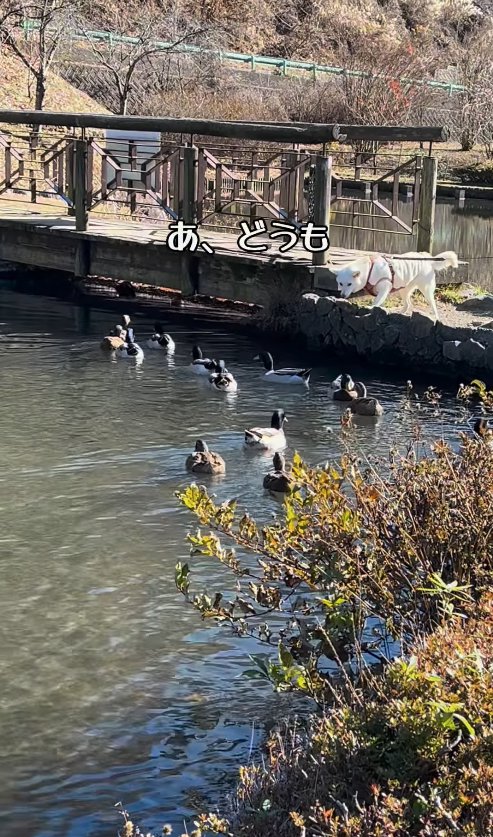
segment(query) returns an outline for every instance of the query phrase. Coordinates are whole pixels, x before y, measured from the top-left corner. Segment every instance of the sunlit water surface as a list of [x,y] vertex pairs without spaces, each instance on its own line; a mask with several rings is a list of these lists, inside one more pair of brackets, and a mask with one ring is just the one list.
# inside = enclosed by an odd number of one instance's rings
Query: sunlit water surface
[[[212,485],[220,500],[236,496],[240,504],[266,519],[280,507],[262,494],[261,483],[271,459],[246,453],[243,446],[243,428],[269,422],[273,408],[283,407],[288,415],[289,455],[296,449],[313,465],[341,453],[340,409],[327,397],[327,383],[342,369],[335,363],[314,368],[310,390],[268,385],[253,357],[262,346],[221,329],[192,329],[188,320],[172,326],[178,349],[172,359],[149,351],[140,369],[122,360],[113,362],[99,350],[99,340],[113,322],[112,314],[94,312],[89,333],[78,333],[76,311],[65,303],[0,291],[0,424],[2,451],[0,474],[0,539],[0,719],[1,723],[0,832],[7,837],[98,837],[114,835],[118,821],[113,805],[121,799],[141,823],[158,829],[165,821],[180,826],[197,805],[212,805],[232,788],[239,764],[247,761],[265,726],[290,707],[263,685],[239,677],[255,644],[232,637],[228,631],[204,624],[174,590],[174,563],[189,558],[185,535],[194,522],[173,494],[191,481],[184,470],[185,459],[197,437],[204,437],[227,461],[227,475]],[[351,446],[370,456],[385,456],[390,444],[407,442],[418,415],[399,412],[404,381],[368,369],[363,372],[369,390],[380,398],[387,412],[380,422],[358,426],[349,437]],[[192,343],[199,342],[208,354],[224,358],[240,384],[236,398],[214,394],[188,370]],[[428,412],[421,417],[425,435],[457,435],[456,404],[451,394],[439,419]],[[192,559],[197,589],[221,589],[226,579],[211,559]],[[271,348],[279,365],[305,362],[300,353]],[[136,319],[137,337],[148,336],[151,322]]]

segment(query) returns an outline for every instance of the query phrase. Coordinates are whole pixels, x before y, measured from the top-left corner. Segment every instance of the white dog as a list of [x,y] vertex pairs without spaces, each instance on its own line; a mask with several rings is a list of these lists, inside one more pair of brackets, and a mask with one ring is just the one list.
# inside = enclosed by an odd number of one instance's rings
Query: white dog
[[354,264],[336,272],[338,289],[342,297],[347,299],[351,295],[364,290],[374,296],[375,300],[370,307],[381,307],[391,292],[398,292],[403,300],[402,313],[407,314],[410,309],[411,296],[415,290],[419,289],[432,309],[434,320],[439,319],[434,297],[436,286],[435,273],[450,267],[456,269],[459,265],[457,254],[449,250],[434,257],[429,253],[405,253],[402,257],[393,259],[382,256],[363,256]]

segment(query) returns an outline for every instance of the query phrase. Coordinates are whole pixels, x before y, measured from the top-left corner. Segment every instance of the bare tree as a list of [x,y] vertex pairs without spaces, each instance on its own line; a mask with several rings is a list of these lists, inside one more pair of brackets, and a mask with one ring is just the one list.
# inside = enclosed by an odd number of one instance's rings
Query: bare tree
[[[288,118],[294,121],[338,122],[343,124],[390,125],[406,125],[411,121],[419,123],[424,109],[432,103],[434,93],[430,87],[419,82],[431,72],[433,61],[431,51],[426,52],[426,57],[416,56],[412,46],[400,45],[379,55],[375,53],[371,61],[363,55],[356,59],[346,55],[344,59],[345,72],[325,82],[319,81],[310,86],[305,80],[291,80],[283,96]],[[359,151],[373,153],[379,147],[372,142],[358,142],[352,143]]]
[[[421,81],[429,79],[436,60],[432,47],[418,51],[410,44],[400,44],[382,55],[373,55],[366,63],[367,71],[361,72],[365,66],[364,60],[345,62],[346,71],[342,77],[342,112],[340,120],[349,123],[373,125],[385,124],[390,125],[405,125],[411,121],[421,123],[424,110],[433,103],[433,89]],[[374,151],[374,148],[364,148],[364,150]]]
[[[117,113],[126,115],[137,72],[157,78],[159,74],[159,65],[184,42],[192,40],[207,31],[207,27],[201,26],[187,28],[178,33],[173,25],[153,3],[143,3],[138,20],[128,20],[122,7],[112,32],[112,37],[104,41],[97,39],[89,32],[85,32],[85,37],[98,64],[105,69],[111,80],[115,93]],[[133,32],[132,37],[128,37],[128,32]]]
[[470,151],[478,143],[483,143],[491,156],[493,140],[493,26],[489,25],[478,33],[474,33],[457,46],[456,57],[458,80],[466,89],[458,96],[459,105],[458,128],[462,151]]
[[63,36],[69,26],[76,4],[73,0],[3,0],[0,4],[0,41],[19,58],[35,81],[35,110],[43,110],[47,86],[47,76]]

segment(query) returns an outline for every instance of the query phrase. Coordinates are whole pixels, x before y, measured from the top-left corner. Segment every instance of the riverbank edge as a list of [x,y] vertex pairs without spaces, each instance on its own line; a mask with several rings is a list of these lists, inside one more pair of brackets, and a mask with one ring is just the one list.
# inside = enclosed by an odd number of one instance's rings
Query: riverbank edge
[[[437,184],[436,194],[437,198],[443,197],[446,198],[493,201],[493,186],[485,184],[473,184],[465,182],[439,181]],[[346,178],[342,180],[343,187],[355,191],[360,191],[366,187],[371,186],[371,181],[361,181]],[[413,183],[400,182],[399,187],[399,195],[403,197],[412,197],[413,193]],[[379,181],[379,189],[383,192],[392,193],[394,184],[390,181]]]
[[331,296],[309,292],[290,297],[284,301],[277,299],[270,308],[203,297],[184,298],[180,293],[162,289],[161,297],[140,295],[131,299],[109,294],[108,288],[85,285],[82,289],[59,276],[37,276],[32,282],[17,275],[1,284],[18,292],[51,297],[70,302],[79,309],[81,328],[89,328],[91,310],[105,310],[119,317],[126,312],[136,319],[136,329],[138,334],[138,318],[143,317],[179,323],[185,318],[193,323],[226,328],[230,331],[248,335],[271,350],[274,345],[299,348],[307,362],[315,364],[322,362],[331,363],[338,358],[364,365],[395,369],[408,376],[419,376],[456,383],[466,383],[474,378],[493,377],[493,328],[452,326],[439,322],[435,323],[426,315],[415,311],[410,317],[384,308],[373,309]]
[[371,309],[333,297],[307,293],[302,296],[299,307],[293,310],[290,328],[304,339],[308,348],[323,356],[334,353],[346,357],[350,356],[381,366],[398,367],[402,370],[431,372],[440,377],[466,382],[474,377],[489,376],[493,374],[493,328],[453,326],[440,322],[434,322],[426,315],[416,311],[409,316],[382,308]]

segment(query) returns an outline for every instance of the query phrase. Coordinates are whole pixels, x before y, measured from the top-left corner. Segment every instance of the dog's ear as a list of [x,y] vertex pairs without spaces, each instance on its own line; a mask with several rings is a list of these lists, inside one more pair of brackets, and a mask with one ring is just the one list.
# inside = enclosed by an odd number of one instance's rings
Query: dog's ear
[[359,271],[353,271],[352,274],[353,278],[356,279],[360,277],[361,273],[361,271],[357,270]]

